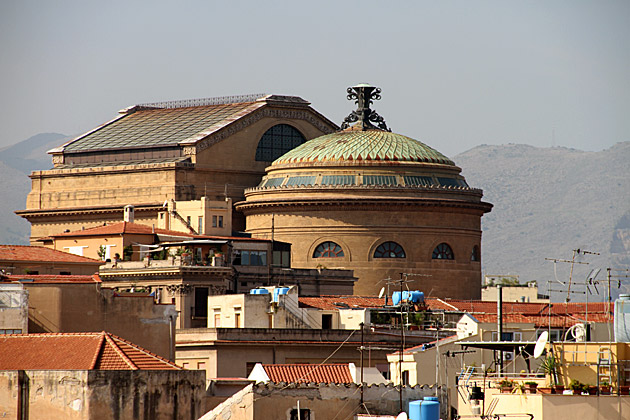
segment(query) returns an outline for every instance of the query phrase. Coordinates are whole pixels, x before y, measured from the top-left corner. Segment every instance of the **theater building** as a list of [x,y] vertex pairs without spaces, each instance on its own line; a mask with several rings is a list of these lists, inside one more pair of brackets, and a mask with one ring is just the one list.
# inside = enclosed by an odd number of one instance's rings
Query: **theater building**
[[355,295],[375,295],[391,279],[406,278],[409,282],[405,287],[422,290],[427,295],[465,299],[479,299],[481,287],[481,217],[493,207],[482,200],[482,191],[469,186],[454,162],[436,150],[418,141],[390,131],[383,118],[370,108],[373,100],[380,99],[380,90],[366,84],[348,88],[348,98],[356,101],[358,108],[347,117],[339,131],[315,138],[293,149],[277,159],[266,170],[266,174],[258,186],[245,191],[246,200],[235,205],[246,217],[247,232],[258,238],[272,238],[292,244],[292,265],[298,267],[351,269],[359,279],[355,286]]

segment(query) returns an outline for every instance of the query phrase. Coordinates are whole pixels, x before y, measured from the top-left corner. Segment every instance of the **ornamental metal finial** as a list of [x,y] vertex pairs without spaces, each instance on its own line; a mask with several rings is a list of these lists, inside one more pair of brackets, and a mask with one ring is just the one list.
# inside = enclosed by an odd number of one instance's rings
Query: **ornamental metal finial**
[[344,120],[341,126],[342,131],[354,123],[358,121],[362,130],[373,129],[379,129],[387,131],[391,131],[387,126],[382,116],[381,116],[369,107],[376,100],[381,100],[381,89],[367,84],[360,84],[355,86],[347,88],[347,100],[354,100],[357,105],[357,109],[351,112]]

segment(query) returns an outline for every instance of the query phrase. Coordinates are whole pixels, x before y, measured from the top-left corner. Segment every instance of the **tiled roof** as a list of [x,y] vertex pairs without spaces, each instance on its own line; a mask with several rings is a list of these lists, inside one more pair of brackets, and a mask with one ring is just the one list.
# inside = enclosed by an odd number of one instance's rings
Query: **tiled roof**
[[64,283],[76,284],[85,283],[89,284],[96,283],[100,283],[101,281],[100,277],[96,274],[92,275],[31,275],[27,274],[21,275],[6,275],[2,281],[24,282],[40,284],[43,283],[59,284]]
[[193,237],[192,234],[183,232],[154,228],[151,226],[129,222],[119,222],[117,223],[89,228],[82,230],[75,231],[51,235],[51,237],[57,238],[62,237],[91,236],[101,236],[127,234],[142,234],[146,235],[159,234],[178,236]]
[[31,262],[57,262],[83,264],[88,264],[101,265],[102,261],[76,255],[61,251],[39,246],[7,245],[0,245],[0,261]]
[[265,105],[265,102],[245,102],[214,105],[181,107],[177,108],[162,108],[134,107],[121,116],[102,126],[78,138],[63,146],[63,150],[70,153],[100,150],[176,146],[181,142],[189,141],[195,138],[202,138],[247,114]]
[[454,165],[453,161],[434,149],[412,138],[386,131],[373,129],[361,131],[350,128],[343,131],[333,133],[315,138],[297,147],[280,157],[272,163],[272,167],[276,165],[301,163],[326,162],[336,163],[341,162],[360,164],[365,161],[392,162],[415,162],[438,163],[448,165]]
[[366,308],[383,307],[385,304],[385,298],[379,298],[375,296],[363,296],[340,295],[336,296],[303,297],[298,297],[300,307],[307,308],[314,308],[324,310],[333,310],[351,308]]
[[173,363],[121,338],[106,332],[98,333],[67,333],[33,334],[0,335],[0,370],[178,370],[182,369]]
[[320,365],[298,364],[262,364],[263,367],[270,381],[274,382],[297,383],[336,383],[341,384],[354,383],[348,364],[326,364]]
[[[577,322],[583,322],[586,318],[586,303],[552,303],[550,308],[550,304],[544,303],[504,302],[502,306],[504,323],[532,323],[537,327],[546,327],[550,325],[557,328],[569,327]],[[487,323],[497,323],[497,302],[426,298],[427,307],[433,310],[460,311],[470,313],[480,322]],[[596,302],[588,304],[588,322],[613,322],[612,307],[608,308],[606,303]],[[551,309],[551,317],[548,316]]]

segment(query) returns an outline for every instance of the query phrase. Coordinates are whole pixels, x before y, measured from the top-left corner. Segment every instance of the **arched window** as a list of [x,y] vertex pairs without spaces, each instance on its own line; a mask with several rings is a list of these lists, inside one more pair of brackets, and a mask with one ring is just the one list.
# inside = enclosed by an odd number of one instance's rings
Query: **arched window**
[[404,250],[400,245],[394,242],[388,241],[390,242],[385,242],[379,245],[376,249],[374,253],[374,258],[406,258]]
[[318,245],[313,254],[313,258],[337,258],[344,257],[344,253],[341,246],[331,241],[327,241],[322,243]]
[[452,260],[454,259],[454,255],[452,250],[450,246],[449,245],[445,243],[441,243],[433,250],[432,259],[443,259]]
[[471,256],[471,261],[475,261],[476,262],[480,261],[480,256],[479,247],[475,245],[474,247],[473,245]]
[[285,124],[279,124],[272,127],[265,132],[258,143],[255,159],[257,161],[273,161],[287,152],[307,141],[302,134],[292,126]]

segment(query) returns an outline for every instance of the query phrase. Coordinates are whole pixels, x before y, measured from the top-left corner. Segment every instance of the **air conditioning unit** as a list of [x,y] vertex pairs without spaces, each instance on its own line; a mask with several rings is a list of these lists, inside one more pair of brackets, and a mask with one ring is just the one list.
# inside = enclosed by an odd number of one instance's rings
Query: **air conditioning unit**
[[503,352],[503,360],[506,361],[510,361],[514,360],[514,352]]

